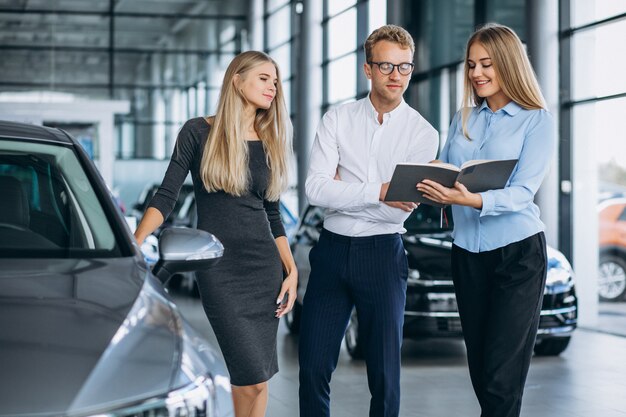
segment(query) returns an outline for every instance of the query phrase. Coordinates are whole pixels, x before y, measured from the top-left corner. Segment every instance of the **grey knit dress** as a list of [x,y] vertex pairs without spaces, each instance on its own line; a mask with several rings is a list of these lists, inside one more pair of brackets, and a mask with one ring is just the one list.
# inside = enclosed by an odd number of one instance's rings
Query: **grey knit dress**
[[200,175],[200,165],[210,126],[204,118],[195,118],[188,121],[180,131],[172,157],[161,186],[151,201],[149,206],[159,209],[165,219],[173,208],[182,185],[189,171],[192,175],[198,218],[198,228],[214,234],[223,244],[225,248],[223,257],[217,265],[209,270],[196,273],[203,307],[217,338],[229,371],[232,384],[239,386],[250,385],[266,381],[278,371],[276,345],[278,320],[275,316],[276,304],[283,278],[282,265],[274,238],[285,235],[279,212],[279,202],[269,202],[264,198],[269,179],[269,172],[262,141],[248,141],[249,151],[249,192],[243,196],[236,197],[221,191],[209,193],[205,190]]

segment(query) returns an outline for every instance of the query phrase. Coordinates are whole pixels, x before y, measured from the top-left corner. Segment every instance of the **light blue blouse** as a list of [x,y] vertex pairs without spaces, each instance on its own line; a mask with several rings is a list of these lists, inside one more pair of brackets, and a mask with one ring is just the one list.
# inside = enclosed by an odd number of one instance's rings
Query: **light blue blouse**
[[480,107],[472,108],[467,125],[471,140],[463,136],[460,110],[454,117],[450,127],[447,141],[438,159],[459,166],[468,160],[481,159],[519,159],[505,188],[481,193],[483,203],[482,210],[456,205],[452,206],[454,225],[453,235],[455,244],[471,252],[481,252],[493,250],[524,239],[544,230],[545,226],[540,219],[540,211],[533,199],[549,168],[555,147],[554,124],[551,114],[545,110],[527,110],[512,101],[494,113],[485,100]]

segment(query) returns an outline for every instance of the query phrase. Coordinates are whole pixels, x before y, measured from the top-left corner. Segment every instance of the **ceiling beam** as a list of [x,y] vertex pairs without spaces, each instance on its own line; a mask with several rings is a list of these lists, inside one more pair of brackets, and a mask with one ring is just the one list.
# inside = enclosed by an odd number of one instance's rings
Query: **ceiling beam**
[[[116,17],[139,18],[170,19],[184,19],[207,20],[226,20],[247,21],[247,15],[213,14],[170,13],[154,13],[144,12],[140,13],[132,12],[120,12],[114,11],[113,14]],[[29,14],[44,15],[70,15],[93,16],[109,17],[111,13],[107,11],[79,10],[59,10],[37,9],[26,9],[26,10],[10,8],[0,8],[0,14],[14,14],[25,15]]]
[[[214,55],[232,54],[235,52],[216,49],[211,50],[207,49],[174,49],[152,48],[140,48],[114,47],[114,53],[131,54],[148,54],[179,55],[203,55],[201,56]],[[51,45],[0,45],[0,50],[25,51],[49,51],[102,53],[109,53],[109,46],[73,46]]]

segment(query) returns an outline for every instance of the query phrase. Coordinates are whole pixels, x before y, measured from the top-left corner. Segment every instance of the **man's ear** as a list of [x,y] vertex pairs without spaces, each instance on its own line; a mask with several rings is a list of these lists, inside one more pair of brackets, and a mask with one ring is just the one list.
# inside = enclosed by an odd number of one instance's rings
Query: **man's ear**
[[372,76],[371,71],[371,67],[368,63],[364,63],[363,66],[364,72],[367,78],[367,79],[371,80]]

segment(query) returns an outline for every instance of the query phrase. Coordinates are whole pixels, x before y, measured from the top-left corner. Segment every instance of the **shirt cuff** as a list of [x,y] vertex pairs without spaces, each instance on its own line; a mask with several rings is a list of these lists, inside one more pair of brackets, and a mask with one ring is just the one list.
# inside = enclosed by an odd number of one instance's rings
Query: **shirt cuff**
[[382,183],[367,183],[365,191],[363,197],[363,205],[373,205],[379,203],[380,192]]
[[479,193],[482,199],[482,208],[480,212],[480,217],[486,216],[492,214],[495,206],[495,200],[491,192],[486,191],[488,192]]

